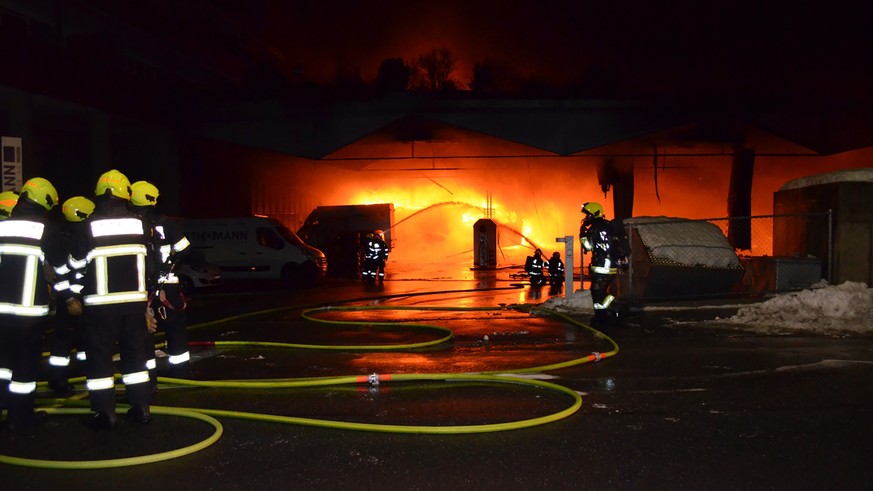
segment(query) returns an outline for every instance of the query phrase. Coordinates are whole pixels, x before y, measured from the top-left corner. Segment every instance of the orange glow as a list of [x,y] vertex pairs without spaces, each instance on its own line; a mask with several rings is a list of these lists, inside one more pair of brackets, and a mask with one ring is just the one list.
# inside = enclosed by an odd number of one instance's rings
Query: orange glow
[[361,355],[350,362],[351,366],[360,368],[364,370],[371,370],[375,367],[384,366],[391,366],[397,373],[414,372],[427,373],[444,367],[441,361],[435,359],[431,356],[421,354],[394,352],[374,352]]
[[[550,206],[549,224],[528,215],[536,212],[537,203],[527,203],[523,200],[504,203],[504,197],[514,194],[510,190],[502,191],[498,197],[495,189],[489,189],[481,177],[469,176],[466,183],[455,182],[449,189],[451,193],[464,198],[446,201],[448,191],[428,181],[413,180],[411,186],[386,183],[384,187],[353,192],[348,198],[350,204],[394,203],[396,246],[391,259],[406,262],[456,262],[470,265],[472,261],[472,227],[475,222],[487,216],[486,195],[490,190],[495,195],[492,199],[492,219],[499,223],[500,257],[498,262],[503,265],[522,263],[525,256],[529,255],[534,247],[558,251],[554,238],[573,232],[573,226],[559,233],[553,225],[563,223],[565,211]],[[454,176],[446,181],[458,181]]]
[[[486,215],[489,195],[494,219],[499,225],[498,267],[520,265],[536,246],[548,256],[556,250],[564,254],[564,243],[556,243],[555,238],[578,234],[581,202],[596,201],[603,204],[607,217],[613,217],[612,192],[605,197],[597,180],[596,168],[601,156],[550,157],[541,154],[523,157],[534,149],[453,129],[454,133],[440,136],[442,143],[416,142],[415,155],[448,155],[452,157],[408,158],[410,144],[381,136],[365,139],[338,151],[321,161],[281,156],[253,167],[255,189],[251,211],[277,217],[295,231],[317,205],[393,203],[395,208],[394,246],[388,262],[437,265],[468,270],[473,262],[473,223]],[[634,215],[697,218],[725,218],[732,156],[714,154],[710,156],[673,156],[660,160],[656,183],[652,157],[633,157],[635,186]],[[752,215],[772,215],[774,193],[785,181],[842,168],[859,167],[873,159],[873,150],[869,149],[832,157],[757,157],[752,200]],[[576,242],[575,268],[579,267],[582,258]],[[765,254],[771,250],[768,244],[755,243]],[[392,155],[388,158],[368,157],[372,155]],[[467,157],[463,155],[491,155],[487,157]],[[664,153],[680,151],[661,148]]]

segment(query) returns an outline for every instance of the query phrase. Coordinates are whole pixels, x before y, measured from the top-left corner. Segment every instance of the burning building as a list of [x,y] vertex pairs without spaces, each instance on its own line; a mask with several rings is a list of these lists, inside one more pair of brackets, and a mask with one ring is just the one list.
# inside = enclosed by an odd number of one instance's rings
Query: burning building
[[[773,214],[773,195],[786,180],[833,169],[859,167],[869,164],[873,147],[832,140],[828,149],[811,140],[792,141],[752,123],[678,122],[672,114],[662,116],[635,106],[593,104],[534,106],[528,102],[485,104],[471,112],[465,104],[449,102],[424,116],[419,113],[398,115],[391,109],[369,107],[367,112],[342,113],[325,125],[334,130],[344,129],[348,134],[326,138],[311,133],[311,140],[297,134],[292,142],[274,139],[260,149],[249,147],[265,137],[251,128],[236,133],[233,123],[210,123],[201,127],[202,133],[236,141],[238,145],[202,140],[193,147],[191,160],[222,168],[239,168],[242,172],[216,177],[221,186],[235,186],[239,195],[222,209],[198,210],[207,197],[193,195],[187,202],[188,213],[261,214],[276,217],[295,231],[314,208],[327,205],[393,203],[396,214],[396,242],[391,259],[411,263],[455,264],[463,269],[473,265],[474,245],[470,232],[477,221],[487,216],[499,225],[498,265],[520,264],[533,248],[564,251],[555,238],[578,234],[580,205],[587,201],[602,201],[608,217],[659,216],[694,218],[763,215]],[[301,122],[285,122],[288,133],[304,128]],[[205,164],[191,167],[196,172],[209,171]],[[771,255],[772,243],[757,248]],[[281,134],[283,128],[271,128],[272,134]]]

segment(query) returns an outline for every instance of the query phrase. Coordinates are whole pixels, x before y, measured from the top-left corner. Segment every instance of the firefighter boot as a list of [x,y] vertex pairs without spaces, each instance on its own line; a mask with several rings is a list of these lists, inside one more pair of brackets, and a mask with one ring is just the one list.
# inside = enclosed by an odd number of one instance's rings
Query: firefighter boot
[[116,428],[117,423],[117,419],[115,407],[115,389],[105,389],[103,390],[93,390],[89,392],[89,396],[91,408],[94,413],[88,424],[92,429],[101,430],[111,430]]
[[7,400],[7,415],[6,428],[12,431],[27,427],[30,427],[44,424],[47,419],[47,413],[44,411],[34,411],[35,394],[21,394],[9,393]]
[[127,419],[132,422],[139,424],[145,424],[149,423],[151,418],[149,406],[145,405],[138,404],[136,405],[132,405],[127,412]]
[[590,321],[592,327],[599,328],[606,327],[609,323],[609,315],[606,309],[595,309],[594,314]]
[[117,424],[117,418],[115,410],[109,411],[99,411],[93,415],[92,419],[89,424],[91,428],[99,430],[111,430],[116,428]]
[[132,422],[140,424],[146,424],[150,422],[151,416],[149,407],[152,397],[151,388],[149,383],[139,383],[125,386],[130,404],[130,408],[127,413],[127,419]]

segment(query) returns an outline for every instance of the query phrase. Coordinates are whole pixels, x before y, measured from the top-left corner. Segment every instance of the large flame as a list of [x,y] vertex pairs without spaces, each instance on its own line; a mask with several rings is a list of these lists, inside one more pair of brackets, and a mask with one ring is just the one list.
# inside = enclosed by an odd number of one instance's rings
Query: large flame
[[[596,159],[580,157],[500,158],[457,158],[445,162],[414,159],[374,160],[365,164],[338,159],[334,162],[281,157],[275,161],[254,167],[256,188],[252,208],[254,212],[278,217],[295,231],[314,207],[326,205],[391,203],[395,206],[394,245],[390,260],[413,264],[440,264],[450,268],[468,269],[473,263],[473,224],[482,217],[492,218],[499,226],[498,266],[520,265],[535,247],[541,248],[547,256],[556,250],[564,255],[565,245],[555,239],[578,234],[580,219],[580,204],[590,200],[602,203],[608,218],[613,216],[612,195],[605,196],[597,180]],[[634,215],[697,218],[725,217],[730,176],[730,156],[683,160],[687,165],[659,169],[656,179],[650,162],[640,158],[635,167],[635,190]],[[819,159],[770,159],[757,163],[752,202],[752,215],[768,215],[773,213],[773,194],[782,183],[794,178],[844,168],[862,166],[863,152],[854,159],[839,158],[832,163]],[[755,255],[768,254],[771,237],[757,239],[762,251],[751,251]],[[581,265],[577,244],[576,269]]]

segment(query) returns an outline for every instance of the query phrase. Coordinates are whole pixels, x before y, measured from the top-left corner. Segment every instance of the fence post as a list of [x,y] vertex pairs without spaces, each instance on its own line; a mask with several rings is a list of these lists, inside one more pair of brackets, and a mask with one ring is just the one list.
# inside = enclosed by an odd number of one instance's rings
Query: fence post
[[833,284],[833,276],[832,272],[833,266],[833,210],[829,208],[827,213],[828,229],[828,267],[827,280],[829,284]]
[[632,224],[628,228],[628,237],[629,253],[627,259],[627,298],[633,301],[637,300],[634,296],[634,288],[633,281],[634,277],[633,260],[634,255],[633,246],[634,242],[633,238],[634,228]]

